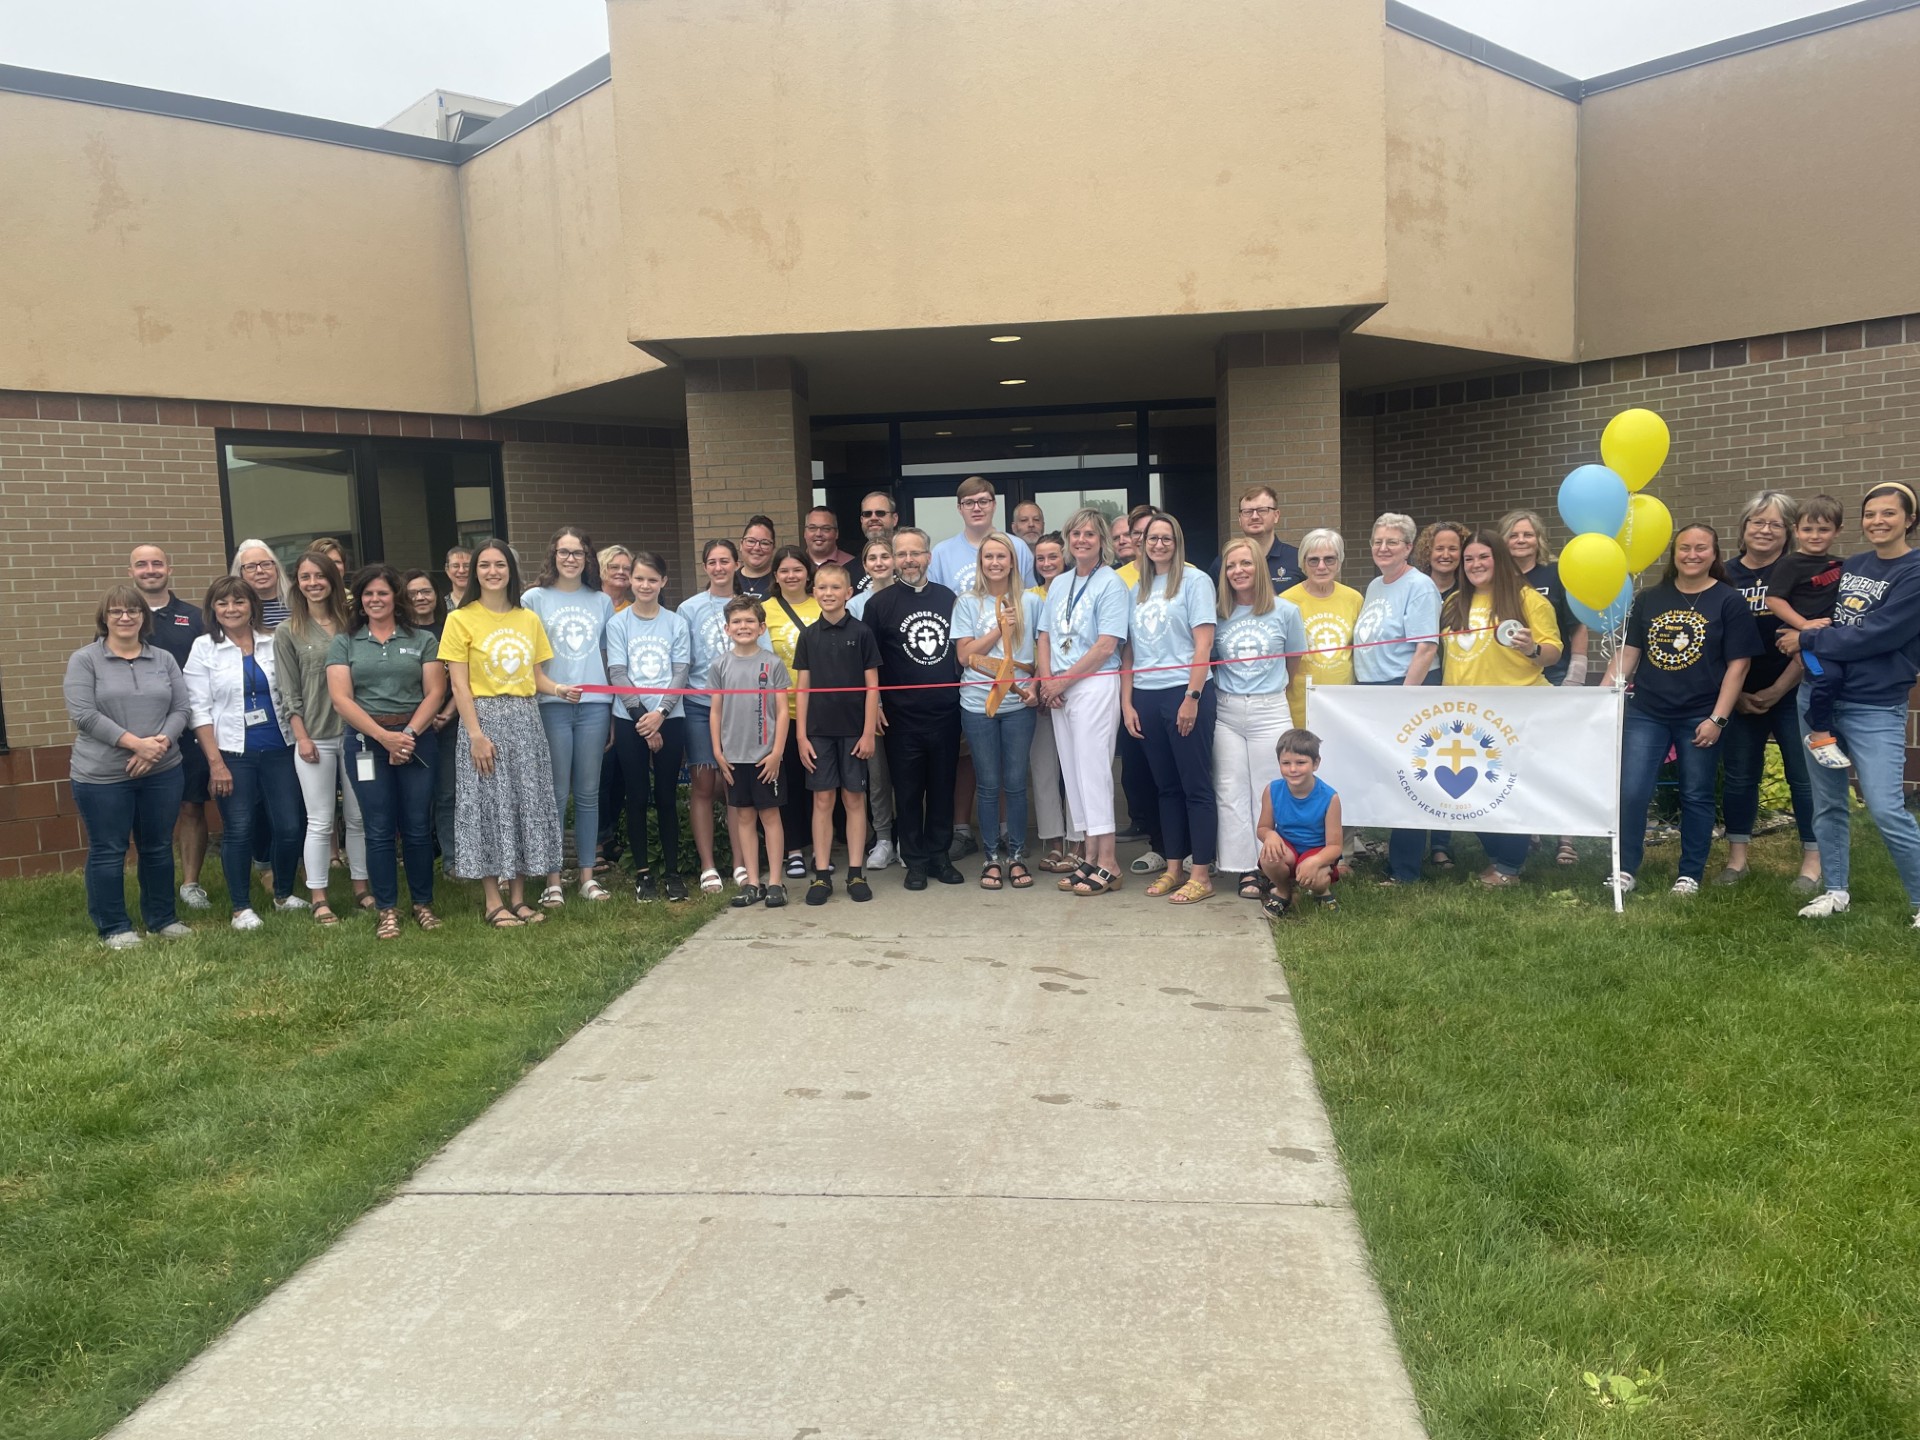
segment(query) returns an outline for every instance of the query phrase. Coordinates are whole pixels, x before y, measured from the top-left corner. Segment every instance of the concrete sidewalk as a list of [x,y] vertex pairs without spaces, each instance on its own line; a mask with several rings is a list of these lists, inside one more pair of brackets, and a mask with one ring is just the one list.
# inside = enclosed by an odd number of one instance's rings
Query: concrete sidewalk
[[120,1427],[126,1440],[389,1436],[902,1437],[1261,1437],[1419,1437],[1423,1432],[1366,1258],[1285,987],[1256,907],[1225,895],[1188,910],[1145,899],[1137,878],[1119,896],[1077,901],[1050,888],[986,895],[972,885],[905,894],[898,869],[876,877],[876,902],[727,913],[662,963],[318,1260],[302,1271]]

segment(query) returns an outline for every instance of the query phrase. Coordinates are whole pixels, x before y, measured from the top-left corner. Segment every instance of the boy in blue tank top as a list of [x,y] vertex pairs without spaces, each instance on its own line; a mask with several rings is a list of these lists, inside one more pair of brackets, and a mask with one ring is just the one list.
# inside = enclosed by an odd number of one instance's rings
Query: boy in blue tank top
[[1311,894],[1328,912],[1338,909],[1332,891],[1344,842],[1340,803],[1337,793],[1315,774],[1320,762],[1320,737],[1304,729],[1290,729],[1280,736],[1276,746],[1281,778],[1271,783],[1262,801],[1256,832],[1260,842],[1259,867],[1271,886],[1262,904],[1269,918],[1278,920],[1290,913],[1297,886]]

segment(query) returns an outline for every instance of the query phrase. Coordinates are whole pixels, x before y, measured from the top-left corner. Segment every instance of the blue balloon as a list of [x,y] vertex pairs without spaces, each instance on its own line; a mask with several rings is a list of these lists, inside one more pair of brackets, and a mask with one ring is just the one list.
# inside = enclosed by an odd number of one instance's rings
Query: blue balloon
[[1633,583],[1630,578],[1623,586],[1618,596],[1604,611],[1596,611],[1571,595],[1567,596],[1570,607],[1577,618],[1591,630],[1609,632],[1620,628],[1627,619],[1634,592]]
[[1627,517],[1630,493],[1624,480],[1611,469],[1599,464],[1585,464],[1570,472],[1562,482],[1558,494],[1558,510],[1563,521],[1573,534],[1599,533],[1612,537],[1620,530]]

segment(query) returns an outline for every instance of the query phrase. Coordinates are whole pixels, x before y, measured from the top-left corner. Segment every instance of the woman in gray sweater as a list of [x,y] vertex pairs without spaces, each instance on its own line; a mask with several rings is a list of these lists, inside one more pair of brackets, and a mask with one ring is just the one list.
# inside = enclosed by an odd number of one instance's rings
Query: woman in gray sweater
[[173,938],[192,933],[176,917],[172,836],[185,784],[179,742],[189,720],[188,695],[180,668],[170,654],[151,645],[152,615],[141,594],[129,584],[110,589],[96,614],[96,640],[69,657],[63,696],[77,732],[71,751],[70,781],[90,841],[84,879],[89,915],[106,945],[120,950],[142,942],[126,911],[124,880],[129,838],[137,851],[141,912],[148,932]]

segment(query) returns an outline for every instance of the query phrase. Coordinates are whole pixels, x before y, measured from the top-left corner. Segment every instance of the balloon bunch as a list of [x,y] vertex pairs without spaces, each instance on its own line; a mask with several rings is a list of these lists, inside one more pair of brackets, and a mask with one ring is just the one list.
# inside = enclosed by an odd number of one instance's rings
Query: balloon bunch
[[1565,476],[1558,493],[1558,513],[1575,536],[1560,553],[1559,573],[1576,616],[1595,632],[1612,632],[1625,623],[1633,594],[1633,578],[1664,553],[1673,533],[1672,515],[1659,499],[1641,492],[1666,461],[1671,437],[1666,423],[1653,411],[1637,408],[1618,413],[1605,427],[1600,445],[1603,464],[1583,464]]

